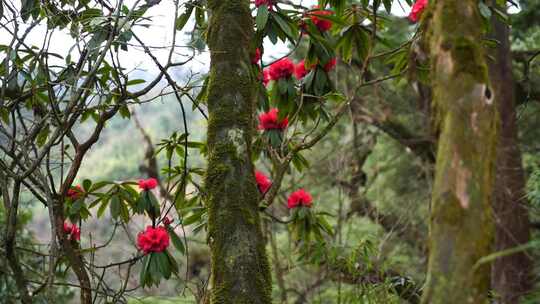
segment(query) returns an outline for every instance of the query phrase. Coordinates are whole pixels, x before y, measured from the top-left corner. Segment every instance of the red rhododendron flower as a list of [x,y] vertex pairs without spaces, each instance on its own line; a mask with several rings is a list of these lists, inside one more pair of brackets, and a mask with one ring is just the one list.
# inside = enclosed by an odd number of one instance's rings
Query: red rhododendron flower
[[70,222],[64,221],[63,228],[64,232],[69,240],[74,240],[79,241],[80,239],[80,229],[77,225],[69,223]]
[[289,59],[288,58],[284,58],[272,64],[269,68],[269,75],[271,80],[278,80],[284,78],[288,78],[293,74],[294,70],[294,66],[293,62]]
[[337,61],[336,58],[334,58],[330,59],[324,66],[324,69],[326,72],[330,72],[335,66]]
[[410,13],[408,17],[411,21],[416,23],[419,19],[422,13],[427,6],[428,4],[428,0],[417,0],[414,4]]
[[325,32],[331,29],[332,25],[332,21],[325,19],[317,17],[318,16],[326,16],[331,15],[334,13],[332,11],[328,10],[318,10],[320,6],[315,6],[316,11],[314,11],[309,14],[310,18],[313,23],[321,32]]
[[146,230],[138,234],[137,241],[138,247],[143,250],[145,254],[152,252],[161,252],[165,250],[169,245],[170,239],[166,229],[162,226],[157,227],[147,226]]
[[167,226],[171,224],[174,220],[170,219],[167,215],[163,220],[163,224]]
[[285,117],[282,121],[278,121],[278,110],[277,108],[273,108],[268,111],[268,112],[260,114],[259,117],[259,124],[258,128],[261,130],[282,130],[286,128],[288,124],[288,119]]
[[255,0],[255,5],[257,8],[261,6],[262,5],[267,5],[270,10],[275,4],[273,0]]
[[272,184],[270,180],[265,174],[260,171],[255,171],[255,177],[259,191],[263,194],[264,194],[268,191]]
[[264,69],[262,73],[262,81],[265,87],[266,86],[267,86],[270,80],[269,71],[268,69]]
[[305,68],[305,62],[306,61],[302,60],[296,64],[295,67],[294,73],[296,78],[299,80],[306,76],[309,72],[310,71]]
[[295,208],[300,206],[311,207],[312,203],[312,197],[308,192],[303,189],[300,189],[290,194],[288,198],[288,208],[290,209]]
[[157,179],[153,178],[148,178],[150,179],[143,179],[139,180],[138,185],[140,189],[146,191],[156,188],[158,183]]
[[72,200],[76,200],[82,196],[84,192],[83,188],[79,185],[74,186],[76,187],[70,187],[67,192],[67,197],[71,199]]
[[253,57],[252,58],[252,62],[253,64],[257,64],[261,58],[261,52],[259,48],[258,47],[255,51],[255,53]]

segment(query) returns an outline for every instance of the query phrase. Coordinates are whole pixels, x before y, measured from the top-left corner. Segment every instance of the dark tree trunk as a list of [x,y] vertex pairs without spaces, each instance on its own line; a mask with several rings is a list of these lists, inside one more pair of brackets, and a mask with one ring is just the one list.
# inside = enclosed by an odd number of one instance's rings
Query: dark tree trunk
[[[497,48],[493,50],[489,68],[496,103],[500,113],[502,127],[499,138],[497,154],[495,198],[493,205],[496,231],[495,238],[494,251],[501,251],[527,243],[530,238],[528,213],[525,198],[525,182],[519,145],[516,118],[511,55],[509,41],[509,27],[493,16],[492,21],[492,37],[500,42]],[[520,297],[530,290],[532,281],[531,277],[532,261],[528,252],[522,252],[496,259],[492,265],[492,288],[495,292],[498,303],[510,304],[518,303]]]
[[265,250],[265,242],[261,230],[258,209],[258,191],[256,186],[251,158],[251,143],[254,126],[253,120],[255,107],[255,82],[256,76],[252,71],[250,56],[250,42],[253,36],[253,24],[248,0],[211,0],[209,4],[211,16],[208,34],[208,43],[211,53],[211,63],[208,92],[208,109],[209,113],[207,142],[208,146],[208,166],[206,179],[207,201],[209,211],[208,230],[208,239],[211,249],[211,287],[210,303],[215,304],[271,304],[271,280],[270,269]]

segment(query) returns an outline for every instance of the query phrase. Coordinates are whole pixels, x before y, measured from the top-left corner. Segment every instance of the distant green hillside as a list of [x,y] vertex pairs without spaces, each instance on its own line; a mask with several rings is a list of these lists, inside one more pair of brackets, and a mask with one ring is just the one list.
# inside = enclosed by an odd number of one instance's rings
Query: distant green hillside
[[[118,115],[109,122],[98,141],[89,152],[78,175],[79,180],[87,178],[94,180],[119,180],[136,179],[142,176],[138,167],[142,164],[146,145],[140,132],[136,127],[133,119],[124,119]],[[155,145],[162,139],[168,137],[173,131],[184,132],[180,105],[172,95],[148,104],[132,106],[130,110],[134,112]],[[191,104],[185,100],[185,107],[187,112],[190,140],[200,140],[204,138],[205,122],[200,114],[191,111]],[[190,161],[191,165],[200,164],[201,159],[193,155]],[[160,168],[165,164],[165,160],[160,156]],[[82,134],[86,133],[84,129],[80,129]]]

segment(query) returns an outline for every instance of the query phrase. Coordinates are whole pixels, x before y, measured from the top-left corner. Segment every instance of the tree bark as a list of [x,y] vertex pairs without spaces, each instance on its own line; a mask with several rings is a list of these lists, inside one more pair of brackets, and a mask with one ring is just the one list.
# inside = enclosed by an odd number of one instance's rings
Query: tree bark
[[432,58],[433,99],[440,131],[431,209],[429,246],[430,250],[426,288],[421,303],[471,303],[478,304],[487,303],[490,283],[490,273],[488,264],[477,265],[479,258],[489,255],[494,231],[491,204],[495,174],[496,147],[499,120],[492,90],[489,83],[485,56],[482,46],[482,23],[477,0],[438,0],[432,4],[426,16],[429,23],[427,37]]
[[211,303],[251,304],[264,303],[271,303],[271,278],[270,269],[265,250],[265,244],[260,225],[258,210],[258,191],[255,182],[251,157],[251,141],[254,130],[255,90],[256,75],[252,71],[250,56],[250,41],[253,35],[253,26],[248,0],[214,0],[209,2],[211,16],[208,35],[208,43],[211,53],[211,64],[208,91],[208,166],[206,179],[207,201],[209,214],[208,229],[208,239],[211,249]]
[[[499,45],[491,54],[493,59],[489,63],[489,72],[491,81],[497,85],[493,88],[495,100],[501,117],[501,131],[499,137],[497,155],[495,199],[493,205],[496,231],[495,236],[494,251],[501,251],[527,243],[530,239],[529,220],[525,197],[525,181],[517,131],[514,89],[514,81],[512,71],[512,58],[510,50],[509,33],[508,26],[493,16],[492,21],[492,38],[499,40]],[[530,291],[532,281],[531,272],[533,265],[528,251],[515,254],[496,259],[492,265],[492,288],[495,292],[497,303],[511,304],[518,303],[520,297]]]

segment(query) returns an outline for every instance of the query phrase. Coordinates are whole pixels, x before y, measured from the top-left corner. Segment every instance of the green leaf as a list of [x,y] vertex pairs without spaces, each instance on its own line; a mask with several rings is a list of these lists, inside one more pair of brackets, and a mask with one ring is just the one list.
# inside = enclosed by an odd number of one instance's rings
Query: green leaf
[[45,144],[50,132],[50,129],[48,124],[46,124],[41,130],[38,134],[36,140],[38,147],[43,147],[44,143]]
[[92,183],[91,180],[87,179],[85,179],[82,184],[83,188],[86,191],[84,192],[88,192],[91,188]]
[[77,199],[72,205],[70,209],[70,215],[74,216],[78,216],[80,213],[84,205],[84,199],[80,198],[81,199]]
[[318,216],[317,218],[318,224],[321,228],[324,231],[329,234],[333,234],[333,230],[331,225],[328,222],[323,216]]
[[193,109],[192,107],[193,111],[199,103],[206,103],[207,99],[208,91],[208,83],[209,77],[205,76],[207,77],[204,77],[204,81],[200,91],[199,92],[195,100],[197,101],[193,103]]
[[152,277],[152,281],[157,284],[159,282],[161,275],[159,258],[158,255],[160,253],[151,253],[152,258],[151,258],[149,266],[149,273],[150,273]]
[[97,215],[99,219],[104,213],[106,209],[109,204],[110,198],[109,196],[103,198],[100,207],[98,208]]
[[160,252],[156,254],[158,262],[160,272],[165,279],[169,279],[171,275],[171,270],[169,264],[169,259],[166,253],[164,252]]
[[197,6],[196,9],[195,17],[196,19],[196,23],[199,27],[203,27],[204,26],[205,16],[203,8],[201,6]]
[[367,34],[365,29],[360,26],[354,28],[354,40],[357,51],[358,57],[360,61],[364,61],[367,56],[369,52],[370,46],[370,36]]
[[120,214],[121,210],[121,202],[118,196],[119,195],[113,195],[111,198],[110,206],[110,210],[111,216],[115,219],[117,219]]
[[0,117],[5,124],[9,124],[9,112],[6,108],[2,107],[1,109],[0,107]]
[[266,5],[262,5],[258,7],[256,19],[257,30],[260,31],[264,30],[265,27],[268,20],[269,14],[268,6]]
[[147,278],[148,268],[150,263],[151,255],[147,255],[143,257],[143,262],[140,274],[140,278],[139,278],[141,286],[146,287],[144,286],[148,286],[146,282],[147,282],[146,276]]
[[367,9],[369,5],[369,0],[361,0],[362,6],[364,9]]
[[120,206],[120,216],[123,222],[126,223],[130,220],[129,213],[127,206],[125,204],[121,203]]
[[287,80],[283,78],[282,78],[278,80],[278,86],[280,95],[281,94],[286,94],[288,90],[288,87]]
[[139,196],[133,209],[135,213],[140,214],[144,213],[144,212],[147,208],[147,200],[145,197],[144,192],[142,192]]
[[181,30],[183,29],[189,19],[191,15],[193,10],[193,6],[189,4],[186,4],[186,6],[185,10],[176,20],[176,25],[175,23],[176,30],[180,31]]
[[317,70],[315,71],[314,88],[316,95],[322,95],[326,86],[328,82],[328,78],[326,74],[322,68],[317,67]]
[[505,12],[500,10],[496,7],[491,7],[492,10],[495,14],[498,19],[502,22],[508,25],[510,25],[510,22],[508,14]]
[[479,10],[480,10],[480,14],[486,19],[488,19],[491,17],[492,13],[490,8],[482,1],[481,0],[478,4]]
[[273,19],[276,21],[279,27],[291,41],[294,41],[295,39],[295,35],[294,37],[293,32],[289,24],[280,14],[273,12],[272,13]]
[[21,13],[22,20],[25,21],[29,18],[31,14],[33,15],[35,10],[39,9],[39,2],[36,0],[22,0]]
[[131,116],[131,114],[127,105],[124,105],[119,108],[119,111],[122,118],[127,118],[128,120]]
[[148,214],[152,214],[156,217],[159,216],[160,210],[160,208],[159,203],[157,199],[151,191],[144,191],[144,196],[147,201],[146,204],[146,211],[150,213]]
[[179,271],[177,262],[176,261],[172,255],[171,255],[167,250],[163,252],[166,253],[167,256],[169,260],[169,265],[172,272],[177,276],[178,276]]
[[199,221],[201,218],[204,212],[205,211],[200,211],[196,212],[192,215],[184,219],[183,224],[183,225],[188,226],[194,223]]
[[129,80],[126,84],[126,86],[137,85],[137,84],[141,84],[146,82],[146,80],[142,79],[132,79],[134,80]]
[[185,249],[183,241],[181,239],[171,227],[167,227],[167,229],[169,233],[169,235],[174,246],[177,250],[183,254],[185,254]]
[[323,96],[324,99],[334,102],[340,103],[345,101],[346,99],[344,95],[340,93],[336,92],[330,92]]
[[87,192],[92,192],[100,189],[104,187],[110,183],[106,181],[99,181],[101,182],[94,183]]
[[392,5],[392,0],[383,0],[383,2],[385,9],[388,14],[390,14]]

